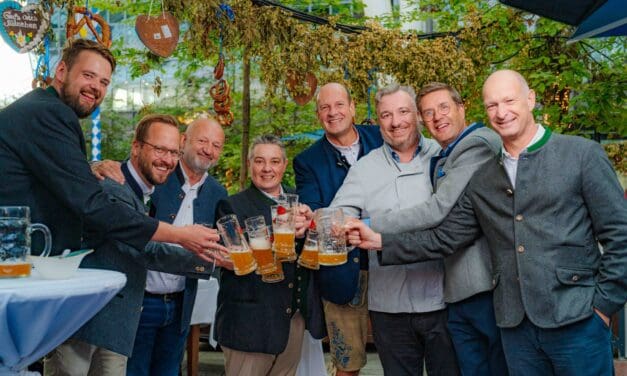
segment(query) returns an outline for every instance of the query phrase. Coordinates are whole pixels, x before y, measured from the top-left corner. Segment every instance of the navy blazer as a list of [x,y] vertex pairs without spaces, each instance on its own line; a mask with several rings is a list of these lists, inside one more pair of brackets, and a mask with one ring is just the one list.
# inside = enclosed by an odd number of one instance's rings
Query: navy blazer
[[[150,196],[155,209],[155,217],[160,220],[165,222],[172,223],[176,217],[185,194],[181,188],[185,181],[183,173],[179,163],[174,172],[168,178],[164,184],[155,187],[155,192]],[[220,185],[220,183],[212,177],[208,176],[202,186],[199,188],[198,193],[193,205],[194,223],[214,224],[215,220],[214,215],[218,201],[228,196],[226,189]],[[185,331],[189,326],[197,289],[197,279],[187,277],[184,295],[181,322],[181,332]]]
[[[312,210],[329,206],[348,173],[350,166],[335,147],[334,148],[324,135],[311,146],[296,156],[293,162],[293,167],[295,172],[296,184],[300,202],[309,205]],[[317,276],[321,294],[326,299],[337,304],[346,304],[354,297],[358,284],[360,265],[362,269],[367,269],[367,256],[358,249],[354,249],[349,254],[347,264],[331,267],[321,266]],[[359,125],[355,127],[359,134],[361,148],[358,159],[362,157],[383,144],[383,140],[378,126],[365,126]],[[360,263],[360,256],[364,259]]]

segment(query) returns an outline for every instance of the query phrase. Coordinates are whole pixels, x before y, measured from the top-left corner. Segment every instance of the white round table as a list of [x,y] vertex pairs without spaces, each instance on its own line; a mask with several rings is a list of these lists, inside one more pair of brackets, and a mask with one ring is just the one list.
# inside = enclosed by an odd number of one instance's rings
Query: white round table
[[126,284],[126,276],[119,272],[104,270],[80,269],[73,278],[61,280],[44,280],[35,275],[26,278],[8,279],[0,279],[0,375],[19,374],[29,365],[46,354],[67,339],[109,302],[112,297]]

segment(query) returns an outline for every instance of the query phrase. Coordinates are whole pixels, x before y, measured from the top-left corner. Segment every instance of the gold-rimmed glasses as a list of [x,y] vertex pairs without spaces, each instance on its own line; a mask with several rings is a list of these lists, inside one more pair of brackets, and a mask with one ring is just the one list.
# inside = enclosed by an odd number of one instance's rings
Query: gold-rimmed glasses
[[[436,112],[436,109],[427,109],[419,112],[424,122],[425,121],[429,121],[433,120],[434,117]],[[437,107],[437,111],[442,115],[446,115],[450,112],[451,108],[451,104],[448,102],[442,102],[444,103],[440,103]]]
[[139,141],[143,144],[145,144],[149,146],[153,149],[154,154],[158,157],[164,157],[167,155],[176,160],[180,159],[182,153],[178,150],[174,150],[155,145],[146,141]]

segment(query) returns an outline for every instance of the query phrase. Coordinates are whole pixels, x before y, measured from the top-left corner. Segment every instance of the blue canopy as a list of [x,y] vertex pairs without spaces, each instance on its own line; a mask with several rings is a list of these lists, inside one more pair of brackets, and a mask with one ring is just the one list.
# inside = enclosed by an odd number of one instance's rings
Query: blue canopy
[[570,40],[572,42],[591,37],[603,37],[627,35],[627,2],[623,0],[609,0],[583,21],[579,26],[573,35]]
[[550,1],[544,0],[500,0],[501,3],[551,19],[578,27],[571,40],[576,41],[585,38],[627,35],[627,1],[623,0],[554,0]]

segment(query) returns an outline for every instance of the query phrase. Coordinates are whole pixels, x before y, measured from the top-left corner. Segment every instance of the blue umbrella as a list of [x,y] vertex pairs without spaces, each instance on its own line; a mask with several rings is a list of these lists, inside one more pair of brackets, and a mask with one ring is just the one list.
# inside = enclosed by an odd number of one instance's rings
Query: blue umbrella
[[554,0],[550,1],[544,0],[500,0],[501,3],[570,25],[578,27],[571,41],[576,41],[585,38],[627,35],[627,2],[623,0]]
[[585,38],[598,37],[618,36],[627,35],[627,3],[623,0],[609,0],[589,16],[580,24],[570,40],[571,43]]

